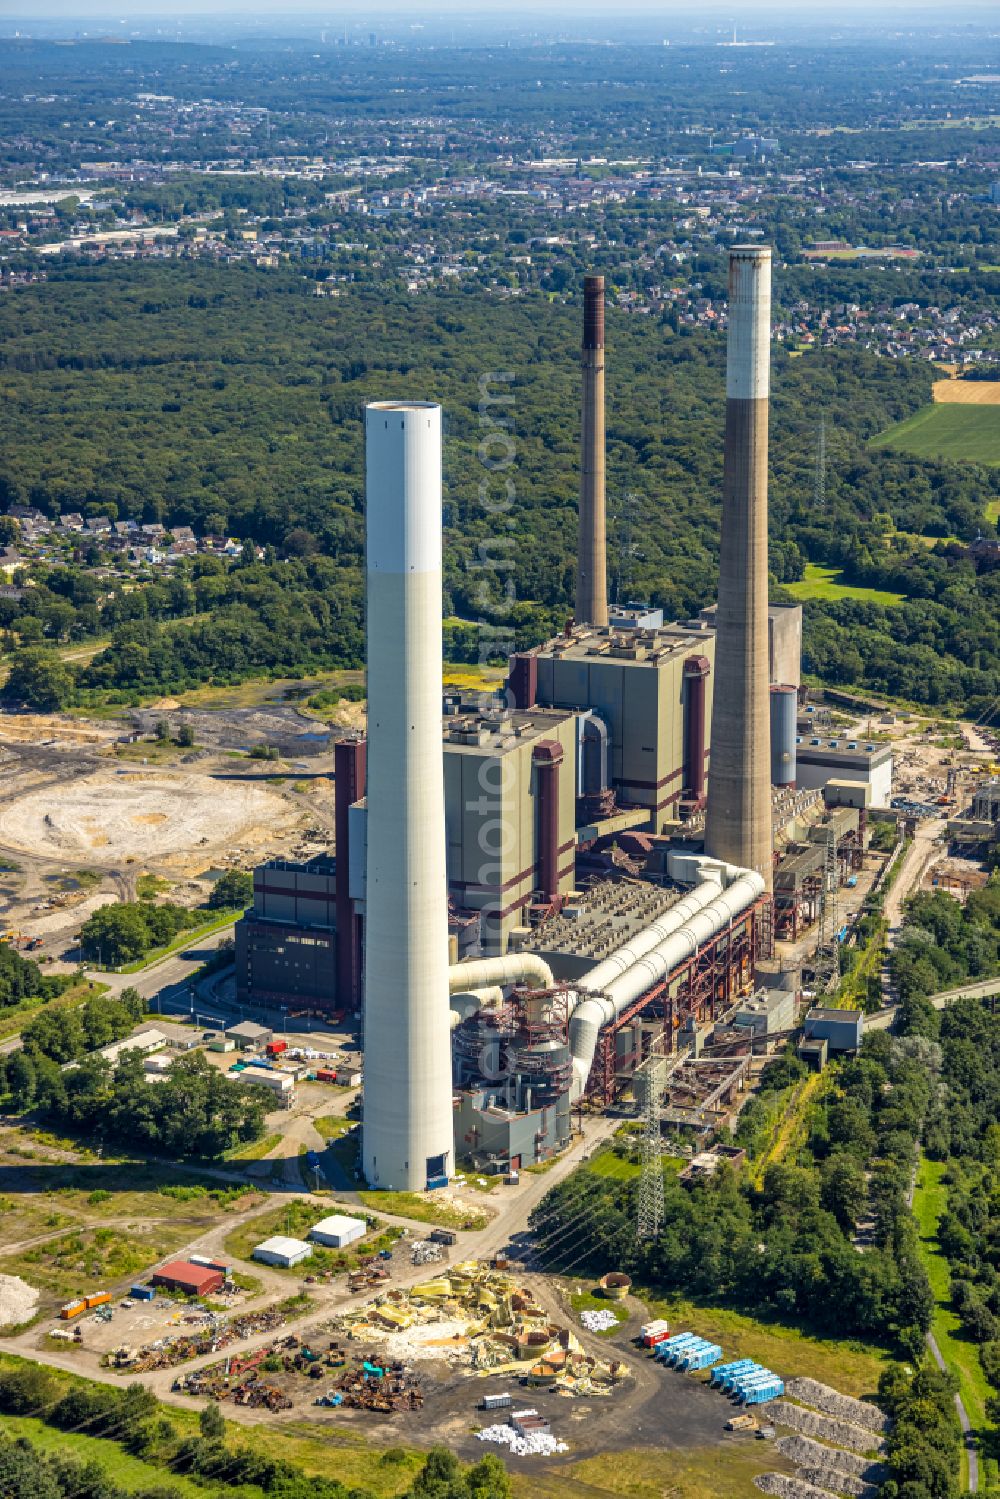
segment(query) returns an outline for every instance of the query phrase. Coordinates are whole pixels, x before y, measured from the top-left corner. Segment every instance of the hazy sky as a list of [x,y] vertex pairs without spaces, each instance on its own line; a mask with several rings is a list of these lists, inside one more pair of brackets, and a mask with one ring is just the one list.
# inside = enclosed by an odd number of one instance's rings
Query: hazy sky
[[701,20],[735,20],[757,25],[782,14],[799,23],[833,21],[840,17],[877,19],[880,15],[898,22],[917,13],[922,21],[935,12],[952,28],[960,17],[985,21],[995,18],[1000,32],[1000,11],[996,0],[962,0],[943,8],[940,0],[703,0],[674,3],[667,0],[593,0],[456,0],[393,0],[380,5],[367,0],[255,0],[137,0],[37,0],[29,6],[22,0],[0,0],[0,26],[23,18],[47,16],[79,20],[102,17],[118,20],[177,17],[178,13],[207,19],[221,14],[271,21],[278,30],[282,21],[313,14],[332,25],[347,16],[376,23],[381,19],[420,21],[460,14],[467,16],[530,12],[541,19],[571,19],[574,15],[659,17],[667,27],[671,18],[691,24]]

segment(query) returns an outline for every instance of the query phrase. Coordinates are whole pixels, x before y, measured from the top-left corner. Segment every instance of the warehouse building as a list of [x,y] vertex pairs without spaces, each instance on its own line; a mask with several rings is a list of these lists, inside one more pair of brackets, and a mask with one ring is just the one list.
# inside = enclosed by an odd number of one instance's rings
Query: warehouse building
[[286,1106],[289,1106],[294,1098],[295,1080],[292,1075],[261,1066],[248,1066],[239,1071],[233,1071],[228,1074],[234,1081],[264,1087]]
[[861,1047],[864,1015],[862,1011],[822,1007],[814,1007],[807,1012],[804,1024],[804,1040],[809,1041],[826,1041],[830,1053],[836,1053],[857,1051]]
[[368,1229],[365,1220],[337,1214],[328,1216],[315,1225],[310,1232],[309,1237],[314,1242],[326,1247],[343,1248],[363,1238]]
[[252,1252],[252,1258],[263,1263],[283,1268],[292,1268],[312,1256],[313,1248],[309,1243],[295,1238],[276,1234],[256,1246]]
[[186,1260],[175,1260],[165,1264],[151,1276],[152,1285],[180,1291],[191,1296],[202,1296],[214,1294],[222,1290],[225,1280],[225,1271],[215,1264],[200,1264]]
[[866,788],[867,805],[876,808],[889,807],[892,795],[893,751],[890,744],[799,736],[796,741],[796,783],[800,789],[823,789],[831,780],[859,783]]
[[254,1052],[262,1050],[273,1038],[274,1032],[266,1026],[250,1021],[243,1021],[230,1027],[226,1032],[226,1038],[234,1041],[240,1050]]

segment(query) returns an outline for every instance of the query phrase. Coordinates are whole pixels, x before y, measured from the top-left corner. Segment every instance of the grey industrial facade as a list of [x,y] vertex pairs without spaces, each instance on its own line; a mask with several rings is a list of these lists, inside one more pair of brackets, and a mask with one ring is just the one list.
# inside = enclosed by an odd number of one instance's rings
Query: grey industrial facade
[[342,1008],[337,999],[336,974],[336,861],[325,855],[303,863],[274,859],[254,871],[254,905],[235,926],[237,1000],[241,1005],[272,1008],[333,1009]]

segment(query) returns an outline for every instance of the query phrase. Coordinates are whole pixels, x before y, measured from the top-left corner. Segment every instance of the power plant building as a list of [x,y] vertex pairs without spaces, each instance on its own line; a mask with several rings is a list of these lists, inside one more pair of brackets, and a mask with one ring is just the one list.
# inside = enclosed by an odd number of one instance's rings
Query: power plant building
[[537,702],[552,708],[592,715],[594,736],[606,740],[607,787],[614,791],[618,805],[648,808],[648,830],[659,833],[666,824],[676,821],[685,802],[693,808],[703,804],[712,705],[715,640],[711,632],[674,624],[651,628],[623,627],[613,622],[603,630],[575,630],[532,652]]
[[[689,622],[669,623],[655,604],[606,605],[604,522],[603,285],[588,277],[583,337],[580,523],[576,617],[556,639],[512,656],[506,694],[469,701],[441,694],[441,413],[434,405],[389,402],[367,407],[368,740],[336,745],[336,858],[263,865],[237,940],[239,998],[345,1012],[364,1002],[363,1173],[371,1186],[416,1191],[443,1183],[459,1163],[494,1172],[537,1163],[569,1143],[571,1110],[586,1096],[607,1107],[630,1082],[654,1040],[667,1051],[706,1041],[713,1024],[768,1036],[788,1030],[794,995],[753,998],[759,958],[772,952],[777,907],[801,922],[831,844],[837,866],[850,867],[864,845],[863,812],[841,810],[799,849],[772,896],[772,787],[810,786],[816,760],[796,730],[803,611],[767,601],[767,456],[770,252],[754,246],[732,252],[720,603]],[[835,779],[850,780],[853,741],[837,759]]]
[[504,953],[511,930],[524,924],[526,908],[536,893],[542,902],[553,902],[573,889],[575,878],[578,715],[539,707],[523,712],[500,709],[485,715],[452,701],[444,721],[444,760],[448,890],[454,904],[469,913],[480,913],[480,941],[485,952]]
[[857,783],[866,788],[865,806],[884,809],[890,805],[892,793],[893,749],[891,743],[799,736],[796,743],[796,784],[802,789],[824,788],[832,781]]

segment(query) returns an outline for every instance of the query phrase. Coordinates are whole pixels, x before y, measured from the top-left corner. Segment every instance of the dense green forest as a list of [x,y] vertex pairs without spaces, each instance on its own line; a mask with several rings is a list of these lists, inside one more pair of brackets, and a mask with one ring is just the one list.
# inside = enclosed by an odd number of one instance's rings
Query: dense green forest
[[985,888],[971,891],[963,904],[942,890],[917,893],[907,902],[905,920],[889,961],[892,982],[902,1002],[907,1030],[936,1036],[938,1021],[933,1009],[923,1002],[927,996],[1000,973],[1000,873],[993,874]]
[[[72,509],[236,534],[272,548],[263,562],[194,558],[169,582],[138,590],[80,579],[80,569],[40,566],[35,590],[2,606],[8,629],[30,647],[110,632],[113,643],[63,689],[146,690],[253,672],[361,664],[362,412],[364,401],[389,395],[439,399],[446,409],[446,614],[516,631],[519,644],[543,636],[571,610],[577,493],[578,309],[530,298],[497,303],[460,290],[411,298],[359,287],[338,300],[314,299],[302,277],[174,265],[68,269],[0,304],[0,503],[31,502],[53,515]],[[833,682],[858,683],[933,704],[975,707],[1000,690],[1000,648],[994,580],[980,577],[954,546],[901,548],[897,533],[970,537],[982,523],[994,488],[987,470],[921,462],[866,448],[867,439],[926,402],[931,374],[921,365],[838,348],[791,359],[780,345],[774,351],[771,508],[775,586],[800,578],[805,560],[833,562],[907,594],[899,607],[807,605],[806,666]],[[714,596],[721,478],[724,338],[662,321],[613,314],[609,320],[608,437],[612,589],[621,596],[649,598],[675,617],[686,617]],[[826,505],[818,511],[813,498],[818,413],[830,431]],[[503,657],[512,637],[497,635],[494,654]]]
[[239,1144],[261,1138],[266,1101],[259,1087],[237,1085],[197,1053],[179,1057],[158,1087],[150,1089],[139,1051],[126,1051],[115,1065],[90,1052],[69,1071],[25,1039],[24,1049],[14,1052],[6,1065],[6,1082],[16,1109],[34,1109],[40,1117],[69,1133],[139,1154],[163,1154],[170,1158],[212,1158]]
[[[665,1224],[655,1241],[637,1244],[634,1230],[637,1182],[580,1171],[552,1191],[533,1217],[542,1256],[556,1270],[569,1261],[595,1270],[608,1263],[620,1264],[653,1288],[683,1292],[707,1302],[728,1302],[759,1315],[762,1308],[820,1331],[864,1335],[916,1352],[930,1316],[930,1294],[917,1254],[906,1197],[913,1152],[928,1106],[930,1089],[920,1064],[907,1049],[875,1036],[857,1061],[837,1065],[830,1086],[810,1113],[810,1133],[798,1156],[766,1167],[759,1189],[746,1174],[725,1170],[690,1190],[665,1171]],[[760,1092],[743,1113],[737,1138],[753,1154],[764,1146],[775,1100],[787,1102],[787,1090],[806,1073],[791,1053],[768,1066]],[[875,1245],[859,1259],[852,1237],[867,1204],[875,1220]],[[576,1223],[577,1233],[561,1238],[560,1230]]]

